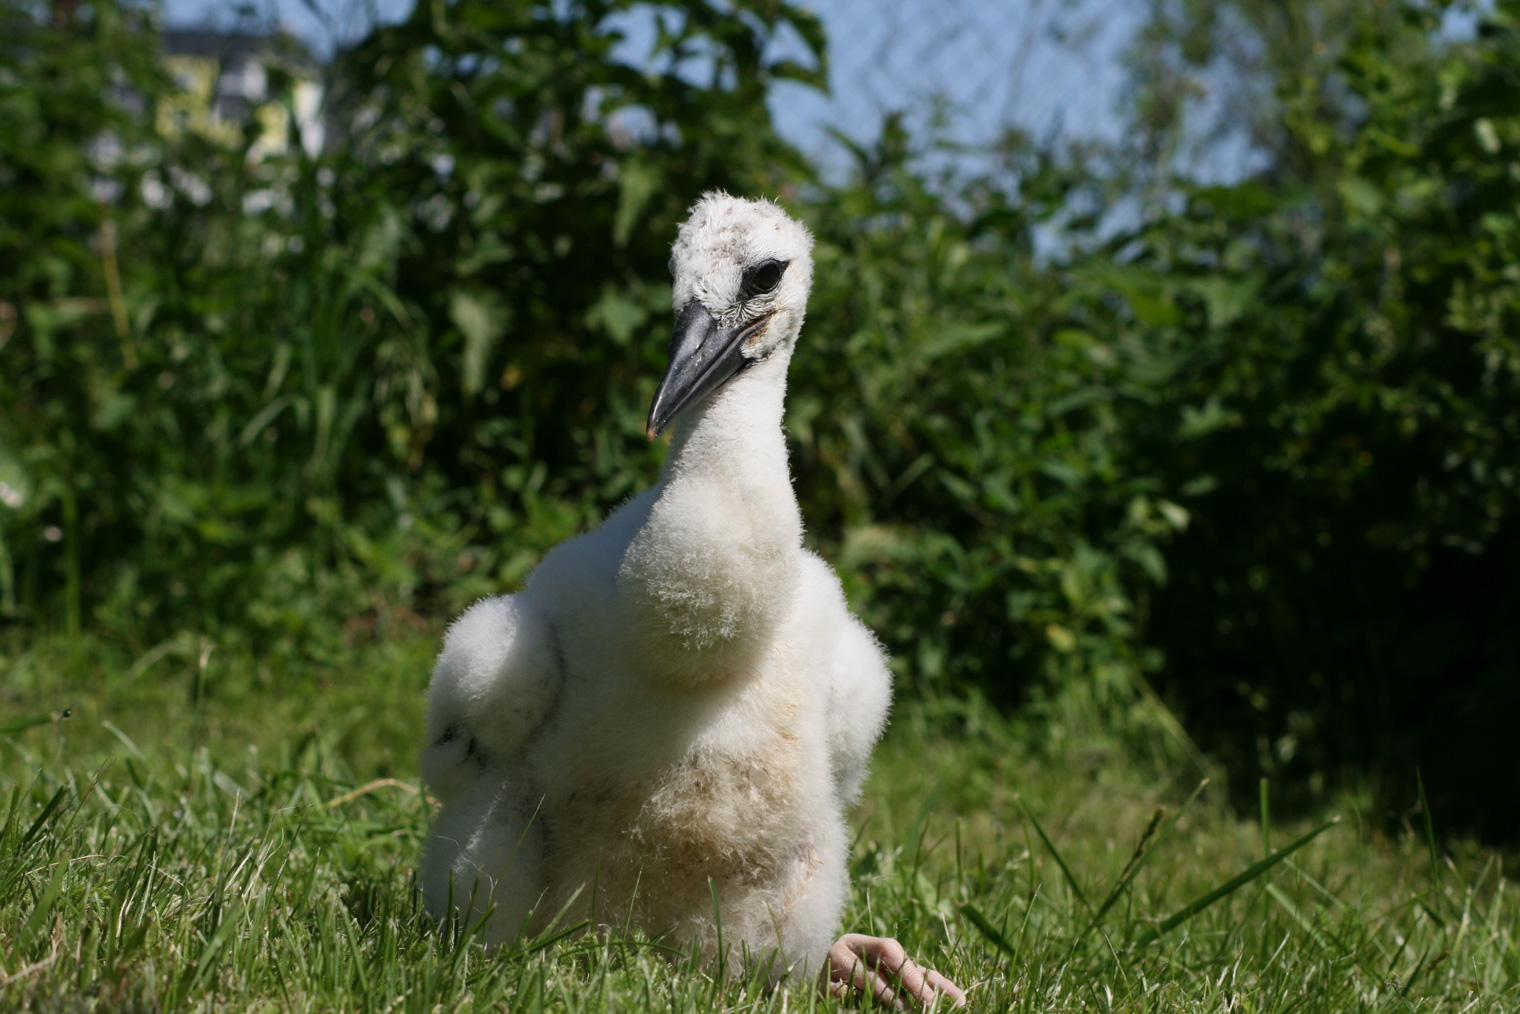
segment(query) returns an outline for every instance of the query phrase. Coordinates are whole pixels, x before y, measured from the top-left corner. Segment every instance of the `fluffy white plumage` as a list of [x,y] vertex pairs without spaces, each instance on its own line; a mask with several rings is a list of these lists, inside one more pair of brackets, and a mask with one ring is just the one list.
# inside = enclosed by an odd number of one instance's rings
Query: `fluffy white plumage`
[[782,425],[786,370],[802,324],[811,278],[811,236],[774,205],[710,193],[694,207],[673,248],[673,301],[681,321],[671,354],[699,372],[709,367],[715,341],[679,349],[684,325],[733,336],[727,362],[734,371],[675,407],[673,447],[657,484],[613,513],[600,528],[553,549],[518,594],[479,601],[450,627],[430,687],[423,775],[441,803],[422,863],[422,887],[430,913],[492,911],[483,928],[487,942],[508,942],[557,916],[614,926],[635,925],[675,946],[718,955],[717,893],[726,959],[766,962],[775,976],[817,974],[834,939],[848,887],[845,809],[856,797],[890,702],[890,677],[880,645],[848,609],[838,579],[823,561],[802,547],[802,521],[790,481]]

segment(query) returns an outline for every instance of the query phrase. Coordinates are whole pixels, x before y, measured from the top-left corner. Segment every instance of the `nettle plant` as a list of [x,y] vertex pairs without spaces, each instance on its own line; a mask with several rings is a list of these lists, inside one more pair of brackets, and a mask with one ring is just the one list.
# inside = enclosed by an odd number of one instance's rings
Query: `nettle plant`
[[[79,5],[66,29],[47,25],[40,10],[13,9],[3,58],[17,81],[4,158],[6,224],[0,246],[5,365],[0,412],[0,478],[21,502],[0,512],[0,589],[6,615],[32,625],[103,629],[143,644],[185,627],[288,640],[330,627],[331,617],[371,614],[366,630],[400,608],[457,608],[460,599],[518,579],[540,551],[599,516],[652,471],[658,459],[635,420],[664,345],[665,246],[685,203],[705,186],[767,192],[804,169],[771,129],[763,99],[773,80],[821,81],[822,39],[816,19],[786,5],[689,3],[423,4],[404,23],[380,28],[328,68],[328,112],[344,128],[316,155],[298,142],[271,146],[254,116],[229,137],[163,128],[161,110],[183,104],[176,83],[162,71],[145,18],[109,3]],[[790,28],[806,65],[773,55],[771,39]],[[276,95],[291,84],[275,52],[268,61]]]

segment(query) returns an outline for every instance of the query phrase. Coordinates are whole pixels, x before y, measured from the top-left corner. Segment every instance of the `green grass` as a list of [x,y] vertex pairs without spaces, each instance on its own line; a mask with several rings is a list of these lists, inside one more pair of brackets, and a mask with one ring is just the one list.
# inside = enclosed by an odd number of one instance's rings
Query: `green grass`
[[[97,647],[14,649],[0,664],[0,1010],[675,1011],[836,1009],[810,992],[773,993],[666,960],[650,941],[567,936],[511,954],[489,955],[464,936],[436,930],[419,912],[412,876],[427,820],[427,802],[415,792],[414,757],[432,640],[366,646],[321,664],[224,656],[187,637],[141,662]],[[1496,854],[1428,839],[1422,827],[1392,838],[1373,832],[1346,800],[1340,821],[1288,854],[1324,821],[1268,827],[1230,813],[1187,772],[1164,772],[1097,744],[1063,758],[1034,757],[1011,724],[978,706],[903,706],[882,748],[856,824],[855,887],[847,928],[899,936],[915,955],[968,987],[978,1009],[1001,1011],[1512,1011],[1520,1009],[1520,916]]]

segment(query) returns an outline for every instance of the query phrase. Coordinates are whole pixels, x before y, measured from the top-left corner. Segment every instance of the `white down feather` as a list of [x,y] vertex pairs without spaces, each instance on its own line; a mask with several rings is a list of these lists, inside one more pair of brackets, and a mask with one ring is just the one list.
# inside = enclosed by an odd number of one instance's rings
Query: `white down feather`
[[[726,959],[766,962],[774,976],[814,974],[834,938],[848,888],[845,807],[855,800],[889,706],[890,678],[880,644],[849,611],[839,582],[825,562],[802,547],[802,523],[790,480],[782,424],[786,370],[803,318],[811,277],[810,236],[773,204],[705,196],[680,231],[673,260],[676,308],[695,298],[717,319],[772,314],[748,368],[676,419],[671,452],[657,484],[613,513],[600,528],[554,548],[519,593],[477,602],[449,628],[429,692],[424,777],[442,805],[431,830],[420,873],[426,906],[439,919],[453,907],[473,915],[490,911],[483,933],[494,944],[585,918],[608,927],[636,926],[676,947],[718,954],[717,894]],[[747,306],[739,282],[747,267],[770,257],[788,264],[780,286],[762,307]]]

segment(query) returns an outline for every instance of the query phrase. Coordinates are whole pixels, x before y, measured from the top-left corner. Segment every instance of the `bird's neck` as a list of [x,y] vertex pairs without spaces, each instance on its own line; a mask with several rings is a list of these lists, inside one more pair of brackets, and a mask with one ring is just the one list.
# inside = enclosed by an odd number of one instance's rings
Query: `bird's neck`
[[639,636],[646,639],[655,675],[685,683],[710,682],[746,672],[783,619],[795,595],[800,569],[802,521],[791,485],[782,425],[786,362],[783,353],[752,367],[679,420],[647,520],[631,542],[619,573],[620,590]]
[[795,513],[795,499],[791,489],[783,427],[786,369],[783,353],[750,367],[748,371],[687,412],[675,425],[670,452],[657,485],[662,493],[690,478],[713,482],[763,498],[768,496],[784,498]]

